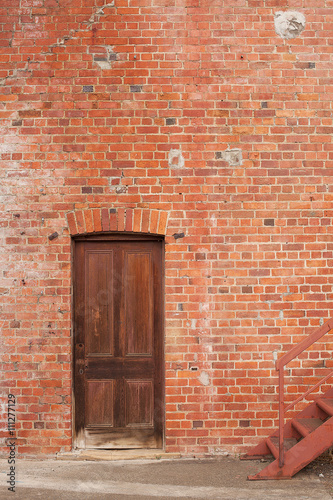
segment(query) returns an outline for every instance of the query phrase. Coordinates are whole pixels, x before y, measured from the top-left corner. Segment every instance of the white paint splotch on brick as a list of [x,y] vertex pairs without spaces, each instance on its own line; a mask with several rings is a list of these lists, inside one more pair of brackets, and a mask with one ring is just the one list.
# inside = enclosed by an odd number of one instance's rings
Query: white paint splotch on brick
[[228,149],[224,151],[221,152],[221,159],[226,161],[228,162],[230,166],[235,166],[242,165],[243,158],[242,157],[242,150],[237,148],[233,149]]
[[202,385],[207,386],[209,385],[210,381],[209,375],[206,371],[202,371],[199,376],[198,379],[201,383]]
[[111,69],[112,67],[112,61],[116,60],[116,53],[113,52],[113,46],[105,45],[103,46],[95,46],[89,47],[89,53],[93,55],[94,63],[98,65],[101,69]]
[[295,11],[290,11],[282,12],[284,11],[279,11],[275,13],[275,21],[274,19],[276,33],[284,39],[291,39],[295,38],[301,34],[305,27],[305,17],[302,13]]
[[168,157],[168,161],[169,167],[180,168],[184,167],[185,162],[182,153],[181,149],[170,149]]

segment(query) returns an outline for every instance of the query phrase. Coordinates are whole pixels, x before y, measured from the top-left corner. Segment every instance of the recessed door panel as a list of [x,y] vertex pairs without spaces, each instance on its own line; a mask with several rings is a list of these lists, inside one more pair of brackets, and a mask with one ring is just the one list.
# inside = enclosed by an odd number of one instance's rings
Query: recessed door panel
[[87,353],[94,354],[92,353],[101,354],[105,353],[112,354],[113,348],[113,302],[112,298],[113,288],[113,277],[114,273],[113,264],[113,252],[88,251],[86,255],[86,275],[85,312],[86,310],[85,318],[86,322],[85,329],[88,332],[86,345]]
[[113,414],[112,407],[114,403],[113,398],[114,392],[113,388],[114,382],[113,380],[102,381],[96,380],[87,380],[86,385],[86,425],[89,426],[103,425],[113,426]]
[[153,351],[153,347],[152,343],[153,339],[152,333],[153,327],[153,308],[154,304],[152,287],[153,283],[153,274],[151,254],[149,253],[130,252],[125,252],[125,280],[124,284],[125,312],[124,318],[125,322],[124,326],[126,333],[126,355],[152,355]]
[[126,426],[136,427],[134,426],[153,427],[153,381],[131,380],[126,380]]

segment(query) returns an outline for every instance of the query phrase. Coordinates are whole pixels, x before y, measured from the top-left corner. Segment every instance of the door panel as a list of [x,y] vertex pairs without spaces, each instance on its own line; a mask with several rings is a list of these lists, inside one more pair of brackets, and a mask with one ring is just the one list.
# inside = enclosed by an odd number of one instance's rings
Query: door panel
[[126,426],[146,426],[148,427],[153,425],[153,381],[147,381],[125,380],[126,388]]
[[88,354],[97,353],[99,354],[104,353],[112,354],[113,350],[113,324],[112,320],[113,314],[113,302],[112,298],[113,288],[113,277],[114,273],[113,264],[113,252],[88,251],[86,255],[86,267],[85,271],[86,281],[85,307],[86,313],[86,320],[85,331],[90,333],[87,336],[86,348]]
[[114,380],[109,380],[105,381],[87,380],[86,383],[86,426],[105,425],[113,426],[113,411],[112,411],[114,392]]
[[75,420],[76,446],[84,448],[158,448],[162,447],[164,413],[163,396],[163,347],[162,324],[162,241],[124,241],[120,240],[102,241],[76,241],[75,248],[74,318],[75,354],[74,366],[75,378]]
[[150,253],[129,252],[125,252],[125,274],[124,291],[125,307],[124,322],[126,345],[125,355],[152,355],[153,350],[152,341],[153,315],[152,266]]

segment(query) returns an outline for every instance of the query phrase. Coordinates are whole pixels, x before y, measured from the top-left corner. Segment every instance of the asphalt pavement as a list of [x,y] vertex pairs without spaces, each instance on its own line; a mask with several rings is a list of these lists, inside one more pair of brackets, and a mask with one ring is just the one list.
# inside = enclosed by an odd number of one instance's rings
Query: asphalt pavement
[[[0,500],[35,500],[39,499],[54,500],[154,500],[158,498],[162,500],[178,499],[183,500],[196,500],[200,499],[223,500],[333,500],[318,474],[304,470],[298,473],[291,480],[255,481],[247,481],[247,475],[256,473],[265,465],[257,461],[242,461],[237,458],[225,457],[202,459],[154,459],[103,461],[69,460],[29,460],[17,457],[14,470],[10,471],[10,466],[7,459],[0,459]],[[14,491],[8,490],[10,478],[15,484]]]

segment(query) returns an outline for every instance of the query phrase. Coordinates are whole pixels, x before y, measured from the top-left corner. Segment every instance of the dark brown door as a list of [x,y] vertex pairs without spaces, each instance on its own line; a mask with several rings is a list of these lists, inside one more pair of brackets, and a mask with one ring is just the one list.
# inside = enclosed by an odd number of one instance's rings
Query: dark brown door
[[76,447],[84,448],[162,448],[164,414],[163,393],[163,339],[162,316],[162,242],[155,240],[109,240],[76,241],[75,246],[74,320],[75,426]]

